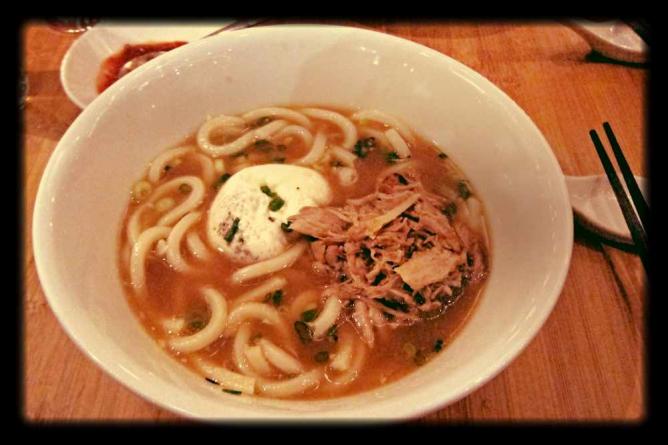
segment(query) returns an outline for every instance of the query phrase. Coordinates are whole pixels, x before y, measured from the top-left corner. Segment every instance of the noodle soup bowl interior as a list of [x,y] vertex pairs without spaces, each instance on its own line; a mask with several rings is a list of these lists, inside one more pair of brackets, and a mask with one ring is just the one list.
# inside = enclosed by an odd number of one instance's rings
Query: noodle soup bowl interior
[[[176,413],[204,419],[386,419],[416,417],[464,397],[500,372],[534,338],[558,299],[569,265],[572,246],[572,218],[564,178],[549,145],[527,115],[511,99],[482,76],[453,59],[415,43],[384,34],[354,28],[314,26],[274,26],[223,33],[174,50],[132,72],[99,96],[74,122],[59,143],[43,175],[34,211],[33,238],[37,270],[48,302],[69,336],[102,369],[143,397]],[[461,330],[436,358],[400,380],[367,392],[339,398],[309,401],[276,400],[225,394],[174,360],[145,331],[126,301],[118,271],[118,237],[131,186],[157,154],[193,133],[206,117],[223,113],[234,115],[259,107],[297,104],[318,105],[351,109],[375,108],[399,117],[421,136],[444,149],[471,181],[485,207],[491,244],[491,271],[480,301]]]

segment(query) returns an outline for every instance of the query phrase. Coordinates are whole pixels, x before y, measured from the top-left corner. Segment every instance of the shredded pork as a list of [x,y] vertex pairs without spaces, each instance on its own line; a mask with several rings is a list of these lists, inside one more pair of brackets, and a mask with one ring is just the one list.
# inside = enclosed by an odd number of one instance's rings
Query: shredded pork
[[319,273],[329,276],[333,284],[324,289],[323,300],[332,294],[347,302],[352,319],[361,327],[362,308],[353,308],[355,301],[362,301],[370,310],[374,308],[381,312],[385,323],[395,327],[410,324],[439,315],[460,296],[466,286],[483,278],[486,272],[484,250],[477,234],[473,233],[463,221],[450,219],[444,210],[450,203],[447,199],[426,191],[413,167],[395,169],[379,178],[375,192],[362,198],[348,200],[343,207],[305,208],[298,214],[290,218],[292,229],[310,238],[314,269]]

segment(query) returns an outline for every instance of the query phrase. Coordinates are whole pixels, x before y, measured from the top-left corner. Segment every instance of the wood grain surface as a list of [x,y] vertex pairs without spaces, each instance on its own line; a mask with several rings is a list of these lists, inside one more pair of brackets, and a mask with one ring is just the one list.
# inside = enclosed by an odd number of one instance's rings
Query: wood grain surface
[[[645,306],[646,276],[637,255],[599,242],[576,224],[575,243],[568,277],[556,307],[539,334],[509,367],[488,383],[464,399],[414,421],[420,423],[495,421],[612,421],[635,422],[645,419]],[[510,23],[423,22],[413,23],[365,22],[352,25],[367,27],[415,41],[455,58],[487,77],[516,101],[542,130],[566,175],[588,175],[604,173],[588,136],[588,130],[610,121],[635,174],[645,175],[646,68],[605,62],[589,55],[590,47],[564,24],[548,22]],[[77,36],[63,33],[39,23],[27,23],[23,30],[23,63],[29,85],[28,98],[23,111],[23,325],[22,414],[28,422],[103,420],[160,421],[185,422],[182,418],[142,399],[103,372],[70,341],[47,304],[35,268],[31,235],[33,210],[38,185],[48,160],[61,136],[81,111],[66,96],[58,78],[61,59]]]

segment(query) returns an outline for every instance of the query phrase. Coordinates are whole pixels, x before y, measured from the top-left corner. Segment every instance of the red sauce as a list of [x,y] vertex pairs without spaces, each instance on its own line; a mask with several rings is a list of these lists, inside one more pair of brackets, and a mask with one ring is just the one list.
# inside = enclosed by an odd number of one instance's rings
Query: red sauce
[[175,41],[171,42],[163,42],[132,44],[127,44],[118,52],[107,58],[102,64],[96,82],[98,94],[102,92],[115,82],[126,73],[122,68],[127,62],[140,56],[145,56],[150,57],[150,53],[166,52],[188,43],[184,41]]

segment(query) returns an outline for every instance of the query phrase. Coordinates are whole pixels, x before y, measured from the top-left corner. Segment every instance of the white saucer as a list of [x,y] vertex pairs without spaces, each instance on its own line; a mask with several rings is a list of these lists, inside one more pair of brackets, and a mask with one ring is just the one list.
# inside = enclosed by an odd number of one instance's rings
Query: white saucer
[[123,45],[129,43],[161,42],[168,41],[191,41],[199,39],[232,22],[231,20],[212,23],[191,24],[169,23],[139,24],[130,25],[118,23],[100,23],[86,32],[73,43],[61,62],[60,73],[61,84],[69,98],[82,109],[97,97],[96,80],[101,64],[106,58],[122,49]]

